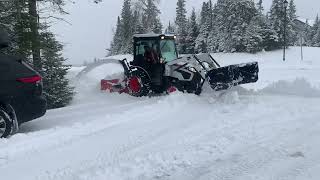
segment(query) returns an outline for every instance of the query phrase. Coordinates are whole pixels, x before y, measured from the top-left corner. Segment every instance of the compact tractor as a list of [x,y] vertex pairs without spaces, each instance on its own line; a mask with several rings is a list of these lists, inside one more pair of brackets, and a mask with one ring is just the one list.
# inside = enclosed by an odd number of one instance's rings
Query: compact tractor
[[221,67],[215,59],[210,54],[188,55],[179,56],[177,51],[175,35],[145,34],[138,34],[133,36],[133,61],[130,62],[126,59],[117,61],[124,67],[124,73],[122,78],[105,79],[101,80],[101,90],[112,92],[126,93],[138,97],[156,94],[169,93],[175,91],[180,91],[200,95],[204,84],[207,82],[214,91],[226,90],[238,85],[257,82],[259,69],[257,62],[248,63]]

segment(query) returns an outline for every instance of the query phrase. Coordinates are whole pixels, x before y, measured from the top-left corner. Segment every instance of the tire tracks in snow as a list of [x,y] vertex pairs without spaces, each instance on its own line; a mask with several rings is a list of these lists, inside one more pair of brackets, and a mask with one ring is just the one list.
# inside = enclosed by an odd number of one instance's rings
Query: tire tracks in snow
[[[60,118],[67,120],[72,117],[74,118],[77,117],[82,118],[80,121],[71,122],[70,126],[62,127],[57,126],[53,128],[51,123],[50,129],[40,130],[32,133],[26,134],[19,134],[6,140],[0,141],[0,157],[9,161],[13,157],[29,155],[38,152],[44,151],[48,149],[54,149],[60,146],[67,145],[78,139],[97,133],[121,124],[130,121],[130,119],[119,121],[115,120],[118,118],[113,113],[117,114],[117,113],[121,112],[126,115],[126,114],[130,114],[131,111],[135,111],[133,107],[138,105],[144,107],[149,106],[151,102],[148,99],[143,101],[126,104],[106,109],[105,107],[101,107],[93,110],[88,113],[87,111],[83,111],[75,113],[73,111],[71,114],[64,117],[60,115],[56,116],[50,117],[50,119],[45,119],[42,121],[49,121],[53,119]],[[93,118],[83,118],[89,115],[95,115],[97,114],[101,114]],[[128,108],[130,109],[123,112],[122,110]],[[106,122],[105,119],[109,121],[110,122]],[[98,123],[101,126],[97,126]],[[33,144],[37,144],[36,146]]]

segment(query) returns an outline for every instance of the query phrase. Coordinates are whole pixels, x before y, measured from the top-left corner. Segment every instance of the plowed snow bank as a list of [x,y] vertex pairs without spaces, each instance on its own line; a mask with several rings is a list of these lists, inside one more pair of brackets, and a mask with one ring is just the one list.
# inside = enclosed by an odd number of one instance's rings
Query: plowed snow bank
[[265,94],[282,95],[292,95],[304,97],[320,97],[320,89],[318,89],[312,86],[307,80],[302,78],[303,79],[297,79],[293,81],[285,81],[283,80],[276,82],[273,83],[258,92]]

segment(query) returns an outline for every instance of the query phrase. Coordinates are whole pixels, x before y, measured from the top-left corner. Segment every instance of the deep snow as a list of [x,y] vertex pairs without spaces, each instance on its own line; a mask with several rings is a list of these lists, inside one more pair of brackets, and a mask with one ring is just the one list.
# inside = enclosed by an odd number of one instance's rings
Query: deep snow
[[281,51],[260,53],[255,55],[243,54],[213,54],[222,65],[246,62],[254,60],[260,63],[260,79],[258,83],[243,86],[224,93],[214,93],[208,89],[200,96],[188,94],[176,93],[169,96],[136,98],[126,95],[110,94],[99,91],[99,82],[102,77],[119,72],[118,66],[113,64],[101,65],[79,76],[75,75],[85,67],[73,68],[69,73],[78,93],[72,105],[65,108],[49,111],[46,116],[21,126],[21,133],[7,139],[0,140],[0,179],[49,180],[96,180],[117,179],[204,180],[210,179],[255,180],[268,180],[272,179],[291,180],[318,180],[320,176],[320,142],[318,138],[320,134],[320,78],[320,48],[306,48],[306,58],[302,63],[299,59],[299,48],[291,48],[288,52],[288,62],[282,62]]

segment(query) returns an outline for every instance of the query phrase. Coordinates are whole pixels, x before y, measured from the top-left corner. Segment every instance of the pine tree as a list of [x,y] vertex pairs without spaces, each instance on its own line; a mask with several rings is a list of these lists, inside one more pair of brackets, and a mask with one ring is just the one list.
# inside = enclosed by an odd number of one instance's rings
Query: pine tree
[[149,32],[158,33],[162,33],[163,25],[162,27],[161,21],[159,15],[160,11],[157,7],[158,1],[154,0],[139,0],[135,1],[134,7],[132,7],[131,0],[124,0],[120,19],[118,16],[118,19],[115,33],[109,49],[109,55],[122,54],[131,53],[133,49],[132,42],[132,37],[134,34],[151,33]]
[[201,13],[199,30],[199,34],[196,40],[195,51],[201,53],[207,53],[208,51],[208,37],[210,32],[209,25],[207,25],[211,22],[208,22],[210,9],[209,8],[209,3],[205,2],[203,2]]
[[159,1],[153,0],[139,0],[141,8],[142,10],[143,8],[143,16],[142,21],[145,28],[145,33],[149,33],[151,32],[158,33],[161,31],[162,33],[162,26],[159,15],[160,15],[161,12],[160,11],[158,8]]
[[[276,32],[272,27],[269,22],[268,17],[264,15],[263,10],[262,0],[258,2],[257,7],[258,12],[257,16],[253,18],[251,25],[252,27],[252,25],[256,26],[256,33],[260,36],[262,40],[258,47],[254,47],[258,50],[266,50],[268,51],[273,50],[279,48],[279,39]],[[253,32],[249,26],[248,30],[249,34]],[[248,45],[250,44],[247,44],[247,51],[252,51],[250,47],[248,50]],[[247,37],[245,38],[248,38],[248,34],[247,32]],[[258,40],[260,39],[255,39]]]
[[[216,32],[216,42],[214,42],[212,38],[211,42],[211,46],[212,48],[215,47],[216,51],[226,51],[226,45],[231,37],[226,37],[228,30],[228,28],[225,22],[229,20],[227,16],[228,10],[228,6],[232,5],[231,4],[231,1],[227,0],[218,0],[215,6],[214,7],[215,18],[214,19],[214,23],[217,29],[215,30]],[[213,35],[210,36],[213,37]]]
[[176,13],[176,18],[175,22],[176,26],[176,33],[178,38],[177,39],[178,47],[177,47],[180,54],[185,54],[187,50],[186,39],[188,34],[187,33],[187,19],[186,15],[187,13],[185,5],[185,0],[178,0],[177,4]]
[[219,51],[219,35],[217,19],[217,7],[216,3],[213,7],[212,2],[211,0],[208,3],[209,8],[206,22],[206,26],[209,32],[207,42],[207,52],[214,52]]
[[[17,53],[24,58],[29,62],[33,64],[34,68],[41,73],[42,69],[41,56],[41,48],[39,40],[40,39],[39,35],[40,31],[39,26],[39,21],[41,14],[38,13],[38,9],[37,2],[42,1],[42,7],[50,6],[50,8],[45,8],[48,12],[42,13],[45,14],[53,11],[63,14],[67,13],[62,9],[65,4],[64,0],[49,0],[45,1],[39,0],[25,0],[21,1],[16,0],[14,1],[0,1],[1,6],[0,11],[1,15],[3,18],[0,22],[4,19],[11,22],[9,25],[10,29],[9,33],[10,33],[13,44],[11,51]],[[2,14],[7,14],[3,17]]]
[[170,21],[169,22],[167,29],[166,27],[165,34],[175,34],[175,29],[173,25],[172,25]]
[[282,25],[283,27],[283,7],[280,0],[273,0],[271,8],[269,14],[269,20],[273,28],[277,33],[279,37],[282,35],[283,30]]
[[257,4],[257,9],[260,14],[263,14],[264,9],[263,6],[263,0],[259,0]]
[[311,47],[312,46],[316,46],[317,42],[317,37],[316,37],[320,28],[320,20],[318,14],[315,20],[314,24],[310,29],[309,39]]
[[289,15],[289,19],[292,21],[296,19],[297,17],[296,12],[297,14],[296,6],[294,2],[294,0],[291,0],[289,4],[289,8],[288,11]]
[[277,33],[267,21],[266,19],[262,19],[262,21],[260,21],[260,35],[262,38],[261,48],[267,51],[275,50],[276,49],[280,48],[281,43]]
[[[9,1],[0,1],[0,30],[2,30],[8,33],[10,39],[13,40],[14,34],[14,26],[16,19],[14,13],[12,13],[14,8],[14,6],[13,2]],[[13,49],[5,48],[7,49],[2,49],[2,52],[6,53],[10,53],[12,50]]]
[[289,4],[288,15],[288,21],[289,27],[288,32],[289,30],[288,37],[288,43],[289,45],[293,45],[297,42],[299,41],[299,36],[297,28],[295,26],[294,20],[297,19],[297,14],[296,6],[294,2],[294,0],[291,0]]
[[112,39],[109,55],[116,55],[121,53],[122,43],[123,42],[122,38],[122,34],[121,21],[120,17],[118,17],[115,33],[113,37],[113,41]]
[[133,17],[131,9],[131,0],[124,0],[124,1],[121,14],[121,24],[120,28],[121,36],[121,48],[120,53],[123,54],[131,53],[132,51],[132,43],[133,29],[133,25],[132,23]]
[[9,33],[10,41],[11,39],[11,44],[10,49],[8,49],[10,53],[18,54],[19,56],[27,61],[32,64],[32,59],[30,59],[31,55],[31,39],[30,35],[27,34],[30,32],[26,32],[25,29],[29,27],[29,15],[27,11],[24,9],[28,8],[26,7],[26,3],[22,1],[7,1],[1,2],[0,0],[0,15],[1,13],[0,19],[0,23],[2,27],[3,28]]
[[257,14],[257,10],[253,1],[249,0],[236,1],[226,0],[218,0],[215,8],[216,16],[216,20],[215,22],[218,26],[219,45],[219,49],[229,52],[240,51],[246,51],[246,42],[245,35],[248,27],[251,21]]
[[162,33],[163,26],[159,17],[158,16],[155,20],[155,21],[152,26],[152,28],[151,28],[153,33],[160,34]]
[[311,40],[312,46],[320,47],[320,22],[318,14],[315,21],[315,22],[311,30]]
[[[295,16],[295,12],[293,7],[295,7],[293,2],[292,0],[291,8],[293,8],[290,13],[289,8],[287,11],[287,17],[284,17],[284,8],[285,8],[282,0],[273,0],[272,7],[271,7],[269,19],[272,27],[277,32],[277,36],[282,40],[281,44],[279,46],[283,45],[284,36],[284,30],[286,30],[286,37],[287,41],[286,42],[287,44],[285,45],[293,45],[295,37],[296,36],[294,31],[293,28],[293,21]],[[286,26],[284,29],[284,23],[283,25],[285,18],[286,20]]]
[[304,45],[308,46],[312,46],[312,41],[311,32],[311,28],[312,28],[309,23],[309,22],[308,18],[305,22],[304,28],[302,34],[303,32],[303,37],[305,41]]
[[319,28],[313,39],[314,44],[312,45],[316,47],[320,47],[320,30]]
[[133,34],[140,34],[144,33],[144,30],[142,22],[141,13],[139,11],[135,10],[134,13],[132,22],[133,26],[132,25],[133,30]]
[[193,9],[191,15],[190,20],[189,18],[188,30],[188,34],[186,38],[186,53],[189,54],[193,54],[197,53],[196,49],[195,48],[196,44],[196,40],[199,34],[199,30],[197,22],[195,9]]
[[55,39],[54,34],[46,30],[40,33],[41,56],[42,62],[42,67],[44,90],[44,94],[47,100],[48,107],[49,109],[58,108],[64,107],[70,103],[73,97],[74,93],[73,88],[69,86],[69,82],[66,76],[70,67],[65,64],[66,59],[62,57],[63,46]]
[[246,41],[245,43],[246,51],[247,52],[251,53],[255,53],[260,51],[263,49],[262,42],[263,44],[262,29],[259,23],[259,16],[256,16],[250,23],[246,31],[245,37]]
[[209,0],[208,3],[208,9],[207,22],[209,30],[210,31],[213,27],[214,12],[214,8],[213,5],[212,0]]

